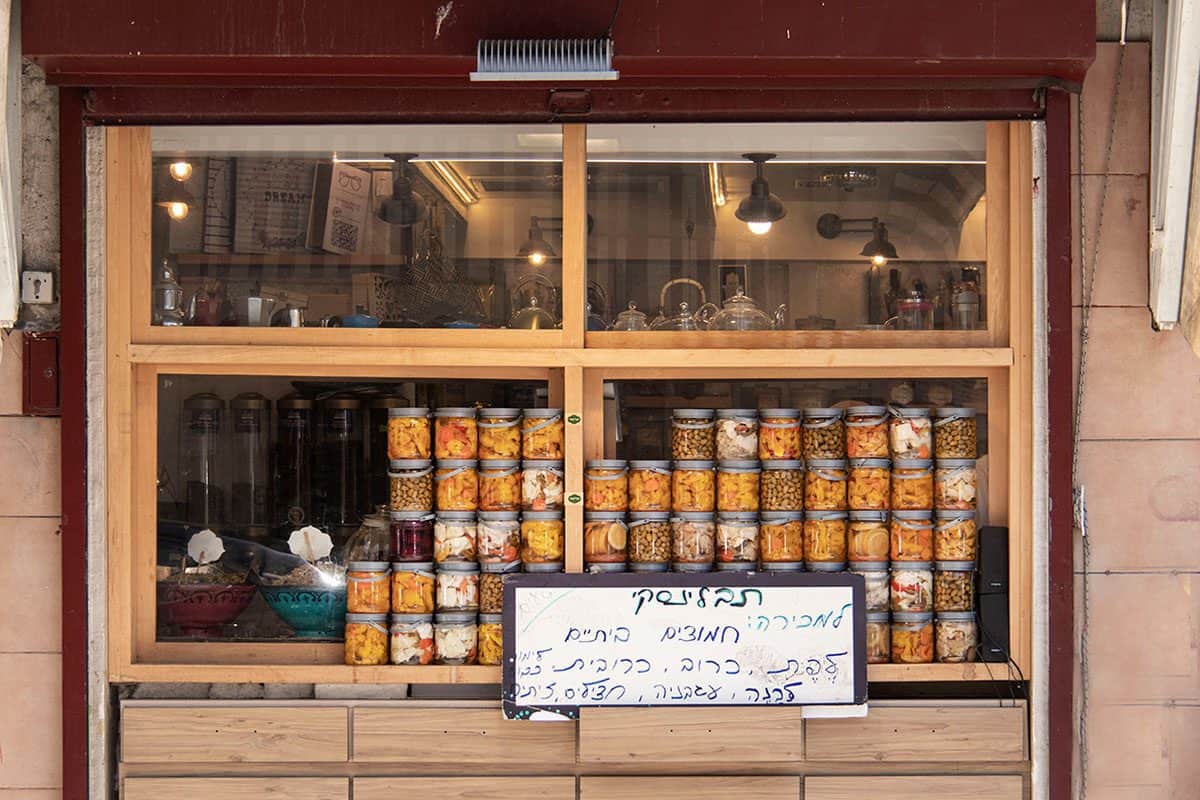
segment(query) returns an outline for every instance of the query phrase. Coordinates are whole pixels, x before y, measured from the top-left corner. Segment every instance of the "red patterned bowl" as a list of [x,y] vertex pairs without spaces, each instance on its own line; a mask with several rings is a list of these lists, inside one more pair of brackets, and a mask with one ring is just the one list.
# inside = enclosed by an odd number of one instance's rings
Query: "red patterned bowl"
[[227,585],[159,583],[157,587],[158,611],[164,621],[179,628],[184,636],[209,636],[218,635],[222,626],[235,620],[250,603],[256,590],[253,584]]

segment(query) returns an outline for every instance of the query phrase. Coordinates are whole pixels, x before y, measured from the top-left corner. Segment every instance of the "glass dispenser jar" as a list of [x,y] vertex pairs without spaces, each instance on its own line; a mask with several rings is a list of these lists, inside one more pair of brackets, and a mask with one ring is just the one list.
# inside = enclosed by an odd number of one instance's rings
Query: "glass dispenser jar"
[[262,540],[267,537],[270,523],[270,489],[269,466],[270,428],[270,401],[260,393],[244,393],[238,395],[230,402],[232,463],[231,468],[232,488],[230,521],[235,530],[250,539]]
[[323,497],[323,522],[332,528],[331,533],[335,542],[340,542],[356,528],[361,520],[359,510],[363,489],[361,482],[363,462],[361,414],[362,402],[356,397],[334,396],[320,402],[322,444],[319,470],[322,475],[320,487]]
[[313,507],[313,456],[316,444],[314,418],[315,403],[313,399],[290,393],[276,401],[277,425],[274,464],[274,525],[279,536],[285,539],[290,532],[311,523]]
[[367,494],[367,510],[389,503],[390,484],[388,476],[389,454],[389,415],[392,409],[397,409],[407,406],[407,400],[402,397],[394,395],[384,395],[371,398],[367,404],[366,448],[368,464],[368,470],[366,474]]
[[180,449],[182,456],[182,476],[186,491],[186,521],[190,527],[219,531],[226,520],[227,484],[229,475],[225,466],[228,454],[224,430],[225,402],[215,394],[201,393],[186,398],[184,402]]

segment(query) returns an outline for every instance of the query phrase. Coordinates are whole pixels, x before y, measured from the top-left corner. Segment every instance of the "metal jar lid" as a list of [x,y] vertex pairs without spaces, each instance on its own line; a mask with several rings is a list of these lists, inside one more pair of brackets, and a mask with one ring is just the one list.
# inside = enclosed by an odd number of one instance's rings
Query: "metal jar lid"
[[520,461],[516,459],[484,459],[478,461],[478,468],[480,472],[487,471],[517,469],[520,465]]
[[779,459],[777,460],[764,460],[760,462],[763,471],[774,470],[803,470],[805,466],[805,461],[797,459]]
[[742,409],[733,408],[731,409],[720,409],[715,412],[718,419],[739,419],[743,418],[750,419],[757,419],[758,413],[757,409],[742,408]]
[[471,511],[456,511],[446,510],[446,511],[436,511],[436,517],[439,521],[456,522],[476,522],[476,513]]
[[503,614],[495,613],[480,613],[478,618],[479,624],[502,624],[503,620]]
[[434,416],[440,418],[467,418],[474,419],[476,415],[476,409],[473,407],[445,407],[435,409]]
[[724,522],[733,523],[742,523],[757,522],[758,516],[756,512],[734,511],[717,512],[716,518],[718,523]]
[[976,464],[976,459],[964,458],[955,458],[951,459],[939,459],[935,462],[938,469],[971,468],[975,468]]
[[760,472],[760,462],[756,460],[738,460],[722,460],[717,462],[717,467],[719,471],[735,473],[756,473]]
[[804,511],[799,509],[794,510],[785,510],[763,511],[760,516],[762,523],[766,524],[787,522],[794,521],[800,521],[804,519]]
[[415,418],[429,417],[430,412],[429,408],[419,407],[393,407],[388,409],[388,417]]
[[476,612],[451,611],[437,613],[434,618],[435,625],[454,625],[475,624],[477,619]]
[[666,511],[637,511],[630,513],[629,517],[631,526],[642,524],[649,522],[667,522],[670,518],[670,512]]
[[479,418],[513,419],[520,417],[522,413],[521,409],[515,408],[484,408],[478,411]]
[[412,625],[433,622],[434,614],[399,614],[393,613],[390,617],[390,621],[392,625]]
[[801,410],[792,408],[763,408],[758,411],[760,418],[770,418],[797,419],[801,417]]
[[811,562],[806,562],[807,570],[814,572],[842,572],[846,571],[846,562]]
[[887,406],[866,405],[849,407],[844,410],[847,417],[852,416],[886,416],[888,412]]
[[802,410],[805,419],[830,418],[839,418],[843,416],[843,409],[839,408],[806,408]]
[[743,572],[754,571],[757,565],[753,562],[716,562],[716,571],[721,572]]
[[866,623],[885,623],[889,622],[890,615],[888,611],[870,611],[866,613]]
[[647,573],[668,572],[670,565],[666,562],[643,562],[631,561],[629,564],[629,571],[635,573]]
[[935,569],[939,571],[958,572],[971,572],[975,570],[975,561],[935,561]]
[[478,463],[476,459],[442,459],[437,461],[437,469],[476,468]]
[[426,459],[401,459],[389,461],[389,469],[391,472],[410,471],[415,471],[429,469],[433,464],[432,460]]
[[835,510],[810,510],[806,512],[806,519],[814,521],[835,520],[846,520],[848,517],[848,512]]
[[763,562],[763,570],[767,572],[804,572],[804,562]]
[[927,408],[905,407],[892,407],[890,410],[894,416],[904,418],[927,418],[931,416],[931,409]]
[[385,573],[389,571],[390,567],[389,562],[385,561],[355,561],[347,563],[347,571],[360,572],[378,572]]
[[932,469],[933,461],[929,459],[909,459],[897,461],[893,467],[894,471],[915,471],[928,470]]
[[672,413],[673,417],[679,419],[713,419],[716,412],[712,409],[688,409],[674,409]]
[[375,613],[347,613],[345,616],[346,623],[373,623],[386,624],[388,619],[388,614],[384,613],[379,614]]
[[939,523],[959,522],[967,520],[973,520],[976,514],[976,510],[935,510],[935,517]]
[[824,469],[847,470],[847,461],[844,459],[811,459],[807,461],[807,466],[810,471]]
[[918,623],[923,624],[929,623],[933,621],[933,612],[910,612],[896,611],[891,614],[893,622],[897,623],[908,624]]
[[710,572],[715,568],[712,562],[702,562],[698,563],[692,562],[677,562],[672,564],[672,570],[681,573],[691,573]]
[[190,396],[184,400],[184,408],[187,410],[220,410],[225,408],[225,402],[220,397],[212,393],[199,393]]
[[549,520],[559,520],[563,518],[564,512],[561,510],[543,510],[539,511],[527,511],[523,512],[523,519],[528,521]]
[[972,418],[977,416],[977,412],[975,408],[959,407],[944,407],[936,409],[934,413],[937,418],[948,420],[953,418],[968,417]]
[[480,565],[481,573],[498,574],[504,574],[518,572],[521,566],[520,560],[514,560],[509,562],[485,562]]
[[402,521],[431,521],[435,517],[434,513],[427,511],[416,511],[407,510],[403,511],[389,511],[389,517],[393,522]]
[[563,460],[532,459],[528,459],[521,462],[522,469],[540,469],[563,470]]
[[523,415],[527,418],[551,418],[562,415],[562,409],[558,408],[531,408],[523,410]]
[[240,393],[230,401],[230,409],[255,410],[262,410],[270,408],[270,401],[262,394],[255,392]]
[[529,573],[555,573],[562,572],[564,567],[564,562],[559,561],[555,562],[533,563],[524,563],[523,568],[524,572]]
[[619,459],[596,459],[594,460],[588,460],[585,464],[585,469],[613,469],[622,470],[628,468],[628,461]]
[[379,395],[370,399],[369,404],[370,408],[375,409],[388,409],[390,414],[390,409],[406,407],[408,402],[407,398],[397,395]]
[[928,510],[899,510],[891,512],[894,519],[912,522],[932,521],[932,512]]
[[277,410],[310,410],[315,407],[315,403],[313,399],[296,393],[292,393],[279,398],[276,402],[276,406]]
[[438,572],[470,574],[479,574],[479,565],[474,562],[444,562],[438,565]]
[[673,462],[674,469],[679,470],[713,470],[714,460],[678,460]]
[[938,621],[957,622],[975,621],[975,612],[971,611],[946,611],[937,613],[936,617]]
[[676,512],[671,518],[671,522],[713,522],[713,512]]
[[490,521],[518,521],[520,514],[516,511],[479,511],[476,518],[481,522]]
[[585,511],[584,517],[585,521],[625,521],[625,512],[621,511]]
[[888,512],[880,510],[858,510],[848,512],[850,522],[886,522],[888,518]]
[[586,572],[594,574],[617,573],[622,573],[628,571],[625,562],[595,562],[586,564]]
[[334,396],[321,400],[320,404],[323,409],[342,410],[356,410],[362,408],[362,402],[358,397],[343,396]]
[[889,567],[889,562],[885,561],[867,561],[862,562],[851,562],[850,571],[855,573],[866,572],[887,572]]
[[422,562],[392,562],[392,572],[406,572],[425,573],[431,576],[433,575],[434,566],[433,562],[424,561]]
[[907,571],[932,571],[932,562],[926,561],[894,561],[890,563],[892,573]]
[[641,470],[639,469],[662,470],[669,470],[671,466],[671,461],[667,460],[630,460],[629,465],[630,469]]

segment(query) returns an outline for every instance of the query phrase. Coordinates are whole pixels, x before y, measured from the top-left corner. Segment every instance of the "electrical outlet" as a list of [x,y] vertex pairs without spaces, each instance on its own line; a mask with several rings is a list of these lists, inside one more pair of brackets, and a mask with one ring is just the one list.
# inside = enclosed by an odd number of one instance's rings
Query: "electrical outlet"
[[48,304],[54,302],[53,273],[45,271],[24,271],[22,275],[21,302],[28,304]]

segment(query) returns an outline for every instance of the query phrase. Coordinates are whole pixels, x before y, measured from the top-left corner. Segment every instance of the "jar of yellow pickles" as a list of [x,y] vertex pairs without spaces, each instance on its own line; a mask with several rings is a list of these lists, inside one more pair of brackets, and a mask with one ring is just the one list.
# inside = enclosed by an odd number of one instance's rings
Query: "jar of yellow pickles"
[[934,473],[934,508],[941,510],[974,510],[977,502],[977,474],[975,459],[938,459]]
[[478,506],[478,479],[477,462],[472,459],[447,459],[438,462],[434,475],[436,507],[440,511],[476,511]]
[[889,458],[889,418],[888,409],[883,406],[855,406],[846,409],[846,450],[848,458]]
[[628,508],[629,502],[628,484],[629,479],[627,462],[623,460],[607,459],[599,459],[586,462],[584,477],[584,511],[609,512],[623,512]]
[[478,624],[478,664],[489,666],[499,666],[503,660],[503,639],[502,614],[480,614]]
[[932,461],[926,460],[908,460],[894,464],[892,472],[892,509],[900,511],[919,510],[932,510],[934,506]]
[[438,462],[449,459],[477,459],[478,443],[476,420],[476,410],[472,407],[456,407],[454,408],[439,408],[434,411],[435,425],[434,433],[435,441],[435,456]]
[[977,531],[974,511],[936,511],[935,515],[933,552],[935,561],[975,561],[978,551],[977,540]]
[[663,511],[671,511],[671,465],[669,461],[653,460],[636,460],[629,462],[628,490],[629,498],[628,504],[630,512]]
[[847,510],[847,464],[845,460],[831,459],[816,459],[807,462],[805,486],[805,510]]
[[432,614],[435,609],[435,577],[433,562],[412,563],[406,562],[392,564],[391,581],[391,611],[395,614]]
[[890,462],[886,459],[873,459],[855,458],[849,460],[849,470],[847,486],[848,504],[850,510],[888,510],[890,502]]
[[344,643],[344,663],[351,666],[380,665],[388,663],[389,645],[388,617],[386,613],[372,614],[347,613],[345,620]]
[[386,614],[390,609],[390,571],[388,562],[349,562],[347,566],[346,578],[347,586],[347,611],[351,613],[378,614]]
[[522,476],[518,460],[513,459],[480,461],[478,471],[479,494],[478,507],[480,511],[496,512],[501,511],[516,511],[521,508],[522,488]]
[[847,553],[847,514],[843,511],[813,511],[805,513],[804,528],[804,560],[807,565],[818,563],[842,563],[846,561]]
[[892,617],[891,642],[891,662],[896,663],[931,663],[934,659],[934,626],[932,613],[918,612],[893,612]]
[[778,564],[794,564],[798,568],[802,567],[804,558],[803,541],[804,513],[797,511],[773,511],[761,513],[759,532],[759,552],[765,568],[773,568]]
[[560,460],[564,458],[565,433],[562,409],[550,408],[524,409],[522,421],[522,458],[530,459]]
[[512,460],[521,458],[521,410],[514,408],[486,408],[480,410],[477,424],[478,434],[478,456],[480,460]]
[[428,460],[431,455],[431,432],[428,408],[388,408],[387,442],[388,456],[389,460]]
[[848,560],[852,562],[887,562],[890,557],[890,533],[888,523],[888,513],[884,511],[850,511],[848,526]]
[[756,512],[759,507],[759,493],[760,473],[759,462],[751,460],[727,460],[718,462],[716,481],[716,490],[717,494],[716,505],[718,511],[729,512]]
[[522,515],[521,534],[522,545],[521,552],[521,559],[527,571],[561,571],[564,557],[565,541],[563,511],[527,511]]
[[892,513],[890,530],[891,536],[890,561],[900,561],[929,562],[933,557],[933,532],[932,511],[896,511]]
[[715,479],[712,461],[699,460],[697,461],[675,461],[672,476],[672,507],[675,512],[713,512],[715,505]]
[[628,527],[625,521],[623,511],[585,511],[583,545],[583,554],[585,565],[600,563],[614,563],[625,564],[626,558],[628,535]]
[[800,410],[794,409],[766,408],[759,411],[758,457],[762,460],[794,460],[801,458],[802,448]]

